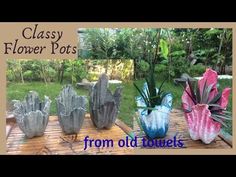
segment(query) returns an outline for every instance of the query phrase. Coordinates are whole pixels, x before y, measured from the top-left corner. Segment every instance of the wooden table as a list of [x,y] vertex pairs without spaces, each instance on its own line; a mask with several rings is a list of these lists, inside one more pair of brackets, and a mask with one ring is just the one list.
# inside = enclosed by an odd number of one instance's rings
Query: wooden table
[[[221,132],[219,136],[211,143],[207,145],[202,143],[200,140],[194,141],[191,138],[188,131],[187,124],[182,111],[177,109],[173,109],[170,116],[170,122],[168,131],[166,137],[163,139],[173,139],[174,135],[178,139],[182,139],[184,143],[184,147],[182,148],[202,149],[227,149],[232,148],[232,136],[222,131]],[[134,128],[134,132],[137,137],[138,135],[139,143],[144,136],[145,138],[145,134],[141,131],[139,125],[138,127],[137,119],[134,119],[134,125],[133,123]],[[139,147],[140,148],[145,148],[143,147],[142,147],[140,142]]]
[[[99,130],[95,128],[89,116],[87,114],[82,127],[78,134],[70,135],[65,135],[63,134],[56,116],[52,116],[49,118],[49,122],[44,135],[41,137],[35,137],[31,139],[24,138],[25,136],[15,123],[9,121],[7,124],[7,128],[6,130],[8,135],[7,140],[7,154],[26,154],[24,155],[33,154],[51,154],[60,155],[93,154],[133,154],[133,148],[121,148],[116,145],[119,140],[127,137],[126,131],[127,133],[131,131],[131,129],[118,119],[115,124],[112,128],[108,130],[105,129]],[[94,140],[99,139],[112,139],[114,142],[114,147],[107,147],[103,148],[91,147],[84,151],[84,141],[83,141],[86,136],[89,136],[89,138]]]

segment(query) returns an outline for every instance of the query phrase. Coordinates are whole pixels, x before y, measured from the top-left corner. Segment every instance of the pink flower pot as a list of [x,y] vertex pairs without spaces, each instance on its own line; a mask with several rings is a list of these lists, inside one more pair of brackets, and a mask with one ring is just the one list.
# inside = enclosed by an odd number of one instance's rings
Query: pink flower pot
[[[219,135],[221,128],[221,124],[213,119],[211,116],[211,113],[207,104],[197,104],[193,102],[193,101],[187,93],[191,93],[190,90],[188,83],[185,90],[182,96],[182,105],[184,112],[185,118],[187,122],[188,127],[190,136],[193,140],[202,140],[205,144],[209,144],[210,143]],[[207,85],[213,84],[212,90],[209,95],[209,100],[213,99],[218,93],[217,86],[217,78],[218,76],[216,72],[210,69],[207,69],[203,76],[203,78],[198,81],[198,87],[200,91],[200,94],[202,94],[205,81]],[[217,103],[222,107],[220,108],[226,109],[228,102],[230,92],[230,88],[225,88],[222,93],[221,97]]]

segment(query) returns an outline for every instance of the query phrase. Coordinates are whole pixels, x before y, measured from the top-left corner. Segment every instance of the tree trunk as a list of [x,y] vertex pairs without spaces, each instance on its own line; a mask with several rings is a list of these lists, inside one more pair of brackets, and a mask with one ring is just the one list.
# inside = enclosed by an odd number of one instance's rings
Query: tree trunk
[[21,79],[22,83],[24,83],[24,79],[22,71],[22,67],[20,70]]
[[42,63],[41,64],[42,76],[45,83],[46,85],[47,83],[46,74],[45,73],[45,69]]
[[[168,76],[169,74],[168,78],[170,82],[170,75],[172,67],[172,59],[171,55],[169,55],[168,64]],[[172,39],[169,31],[167,28],[168,37],[170,42],[169,49],[169,53],[171,53],[172,47]]]
[[[224,37],[226,30],[227,29],[223,29],[223,33],[221,34],[221,38],[218,51],[218,58],[220,56],[222,47],[223,45]],[[220,61],[219,66],[219,71],[221,75],[222,73],[222,69],[223,71],[222,67],[224,66],[224,61]]]
[[105,72],[107,75],[108,71],[109,63],[109,59],[106,60],[105,68]]
[[23,73],[21,65],[21,61],[18,61],[19,68],[20,72],[21,82],[24,83],[24,80]]
[[64,74],[65,64],[65,60],[63,60],[62,65],[60,69],[60,84],[62,84],[64,79]]

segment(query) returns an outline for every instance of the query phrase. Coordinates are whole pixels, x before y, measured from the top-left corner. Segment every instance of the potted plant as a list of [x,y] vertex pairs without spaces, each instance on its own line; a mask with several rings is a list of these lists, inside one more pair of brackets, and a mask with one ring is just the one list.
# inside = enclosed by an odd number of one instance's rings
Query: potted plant
[[143,43],[139,43],[142,45],[141,49],[143,49],[142,56],[142,61],[146,62],[148,67],[145,71],[145,78],[146,82],[144,84],[143,88],[141,89],[134,83],[135,88],[138,90],[139,95],[136,99],[137,104],[138,108],[139,118],[139,122],[147,137],[152,139],[156,138],[160,138],[165,136],[168,130],[169,124],[169,118],[170,112],[172,108],[172,103],[173,97],[171,93],[165,92],[162,88],[166,78],[162,83],[159,88],[156,88],[155,75],[156,70],[155,69],[161,61],[168,61],[169,48],[166,40],[160,38],[162,34],[162,29],[151,29],[149,30],[144,30],[143,32],[145,37]]
[[206,145],[212,142],[220,132],[222,125],[225,126],[224,120],[230,120],[231,118],[230,112],[226,111],[230,93],[231,88],[226,88],[220,93],[217,88],[217,83],[218,75],[214,70],[210,69],[206,69],[206,71],[203,76],[198,82],[196,87],[194,87],[194,84],[188,80],[187,84],[182,96],[182,105],[184,113],[188,126],[190,137],[194,140],[202,140]]
[[82,126],[84,119],[86,111],[86,105],[87,101],[85,96],[78,96],[76,92],[71,85],[66,85],[60,93],[58,97],[56,99],[56,104],[58,117],[60,125],[62,129],[65,134],[74,134],[79,132]]
[[90,115],[93,123],[96,127],[100,129],[103,128],[111,128],[113,124],[114,124],[117,117],[120,105],[122,88],[120,87],[119,87],[115,90],[114,95],[108,88],[108,77],[106,74],[102,74],[99,78],[98,82],[91,88],[90,95],[90,99],[89,103],[90,107]]
[[166,92],[162,90],[162,87],[165,81],[165,79],[162,83],[159,88],[156,88],[154,77],[154,73],[153,73],[149,75],[149,79],[146,78],[146,82],[145,82],[143,87],[141,90],[134,82],[134,85],[141,96],[136,97],[136,100],[138,109],[139,117],[139,121],[141,126],[148,138],[154,139],[155,138],[160,138],[165,137],[168,130],[169,124],[169,118],[170,112],[172,108],[172,103],[173,97],[171,93]]
[[27,138],[31,138],[37,136],[41,136],[43,135],[45,130],[48,123],[51,100],[46,96],[43,102],[40,101],[38,93],[34,91],[30,91],[26,96],[24,100],[23,101],[17,100],[13,100],[14,104],[14,108],[13,113],[16,119],[16,121],[19,127],[23,132],[26,136]]

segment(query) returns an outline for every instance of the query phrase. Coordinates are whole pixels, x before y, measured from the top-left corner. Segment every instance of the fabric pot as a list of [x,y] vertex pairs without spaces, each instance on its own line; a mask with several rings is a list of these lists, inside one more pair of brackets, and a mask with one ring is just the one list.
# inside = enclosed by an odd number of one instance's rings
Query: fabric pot
[[65,134],[74,134],[79,132],[82,126],[84,119],[86,111],[86,105],[87,101],[85,96],[78,96],[76,92],[71,85],[66,85],[68,86],[65,86],[56,99],[56,104],[58,117],[60,125],[62,129]]
[[[160,138],[165,137],[168,130],[169,124],[169,118],[170,112],[172,108],[172,103],[173,97],[171,93],[168,93],[163,99],[161,105],[155,106],[154,110],[149,114],[147,109],[142,109],[140,108],[138,109],[139,117],[142,128],[147,136],[148,138],[152,139],[156,138]],[[136,97],[137,106],[140,107],[145,107],[147,106],[142,98],[143,97],[137,96],[139,97]],[[143,89],[146,93],[147,87],[147,83],[145,83]]]
[[30,138],[43,135],[45,130],[48,123],[49,115],[51,101],[46,95],[43,102],[40,101],[38,93],[33,91],[30,91],[27,95],[23,101],[15,100],[13,100],[14,104],[14,108],[13,113],[16,119],[17,123],[19,127],[26,136],[28,138]]
[[[210,144],[219,134],[221,129],[221,124],[218,122],[214,121],[212,117],[211,118],[211,113],[207,104],[197,104],[195,105],[194,103],[187,93],[191,93],[190,90],[189,86],[187,83],[186,92],[185,90],[182,96],[182,105],[184,112],[185,118],[188,126],[190,137],[194,140],[200,140],[206,144]],[[201,95],[203,91],[204,84],[208,85],[212,84],[212,90],[209,95],[209,101],[213,98],[218,94],[217,83],[218,76],[216,72],[210,69],[207,69],[203,76],[198,82],[198,87]],[[220,108],[226,109],[228,102],[230,92],[231,88],[225,88],[222,93],[222,95],[218,102],[218,104],[222,107]],[[190,110],[188,112],[184,111],[186,110]]]
[[121,97],[121,93],[122,89],[121,88],[117,88],[113,95],[112,93],[108,88],[108,78],[106,74],[102,74],[99,78],[98,82],[93,86],[90,92],[90,99],[89,103],[90,107],[90,116],[94,125],[99,129],[103,128],[107,128],[108,129],[112,127],[117,117],[119,109]]

